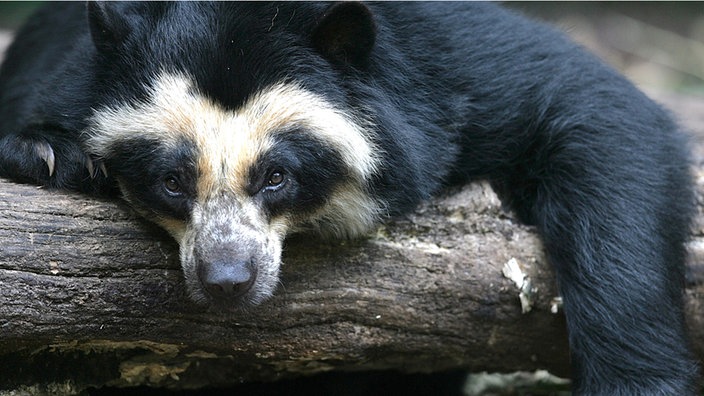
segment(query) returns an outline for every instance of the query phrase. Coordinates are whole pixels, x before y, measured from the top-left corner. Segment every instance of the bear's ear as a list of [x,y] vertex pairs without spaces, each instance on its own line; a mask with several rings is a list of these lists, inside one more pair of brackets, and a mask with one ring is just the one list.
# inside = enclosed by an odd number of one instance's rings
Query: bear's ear
[[372,13],[364,4],[357,2],[344,2],[333,5],[325,11],[313,31],[312,38],[313,45],[323,55],[334,62],[359,66],[363,66],[366,62],[375,42],[376,34],[376,27]]
[[129,26],[123,15],[118,10],[113,7],[114,3],[107,1],[88,1],[87,6],[88,17],[92,39],[95,45],[99,50],[106,49],[112,49],[123,41],[129,31]]

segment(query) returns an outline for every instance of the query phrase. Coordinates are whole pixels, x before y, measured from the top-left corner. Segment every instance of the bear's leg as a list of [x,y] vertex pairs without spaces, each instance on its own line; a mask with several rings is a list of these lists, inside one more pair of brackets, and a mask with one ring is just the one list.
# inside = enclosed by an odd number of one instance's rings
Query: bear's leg
[[[698,368],[688,351],[683,309],[685,242],[688,236],[693,202],[686,157],[678,145],[665,142],[650,144],[642,134],[643,145],[600,141],[584,131],[570,131],[563,134],[570,139],[551,139],[551,145],[544,145],[546,157],[536,160],[535,156],[526,159],[530,166],[506,173],[497,179],[498,190],[521,217],[538,227],[550,261],[555,267],[567,321],[574,376],[574,393],[580,395],[694,395]],[[609,131],[608,138],[618,136],[618,131]]]

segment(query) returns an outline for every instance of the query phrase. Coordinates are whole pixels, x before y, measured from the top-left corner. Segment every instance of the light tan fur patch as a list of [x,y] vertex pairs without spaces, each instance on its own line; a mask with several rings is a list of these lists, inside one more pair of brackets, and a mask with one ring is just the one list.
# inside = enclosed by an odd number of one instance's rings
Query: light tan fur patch
[[[355,118],[337,109],[323,98],[292,83],[281,83],[268,87],[252,97],[240,109],[233,111],[227,110],[202,95],[186,75],[175,73],[163,73],[149,90],[147,101],[126,103],[116,107],[104,107],[95,112],[88,129],[87,150],[98,157],[109,156],[112,146],[133,138],[152,139],[166,145],[176,145],[184,138],[194,142],[200,152],[197,162],[198,182],[197,189],[197,202],[205,202],[218,193],[227,193],[242,203],[247,201],[245,190],[248,169],[260,155],[270,149],[273,143],[271,133],[304,129],[337,150],[350,171],[352,179],[334,192],[325,207],[308,219],[298,219],[326,234],[353,236],[365,232],[374,225],[384,208],[363,190],[366,182],[376,170],[380,160],[377,149],[370,136],[371,124],[367,121]],[[183,230],[180,226],[171,233],[182,236]]]
[[222,187],[232,191],[243,191],[248,169],[258,157],[272,146],[271,132],[304,128],[339,151],[352,174],[361,182],[368,180],[378,166],[377,149],[368,134],[369,122],[352,118],[335,108],[321,97],[291,83],[280,83],[265,89],[247,101],[238,111],[228,111],[200,94],[190,79],[181,74],[163,73],[156,81],[146,102],[125,103],[121,106],[101,108],[95,112],[88,129],[87,147],[90,152],[99,157],[108,156],[112,145],[135,137],[152,138],[165,144],[175,144],[184,137],[196,143],[202,154],[198,161],[199,183],[197,190],[201,200]]

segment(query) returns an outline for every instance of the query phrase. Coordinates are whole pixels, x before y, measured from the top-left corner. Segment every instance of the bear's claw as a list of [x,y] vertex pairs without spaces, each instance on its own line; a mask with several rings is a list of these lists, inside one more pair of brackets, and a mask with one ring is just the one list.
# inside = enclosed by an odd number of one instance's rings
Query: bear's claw
[[34,146],[34,150],[37,155],[43,160],[44,160],[47,165],[50,177],[53,175],[55,166],[55,157],[54,152],[50,144],[45,142],[37,142]]

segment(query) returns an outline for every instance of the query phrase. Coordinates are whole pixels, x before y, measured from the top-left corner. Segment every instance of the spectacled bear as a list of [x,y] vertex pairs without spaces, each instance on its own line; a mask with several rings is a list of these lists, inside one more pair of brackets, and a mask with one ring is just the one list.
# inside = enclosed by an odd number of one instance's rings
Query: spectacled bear
[[314,230],[325,236],[352,237],[368,232],[382,219],[409,211],[445,186],[481,179],[489,179],[504,201],[524,222],[536,225],[557,275],[568,327],[576,395],[681,395],[694,393],[698,368],[688,348],[683,316],[684,247],[694,203],[685,138],[668,114],[621,76],[553,30],[490,4],[444,3],[245,3],[231,2],[47,4],[17,34],[0,72],[0,175],[19,181],[95,194],[120,195],[140,213],[168,230],[180,244],[181,262],[191,297],[197,301],[224,308],[257,304],[271,295],[278,281],[282,241],[288,233]]

